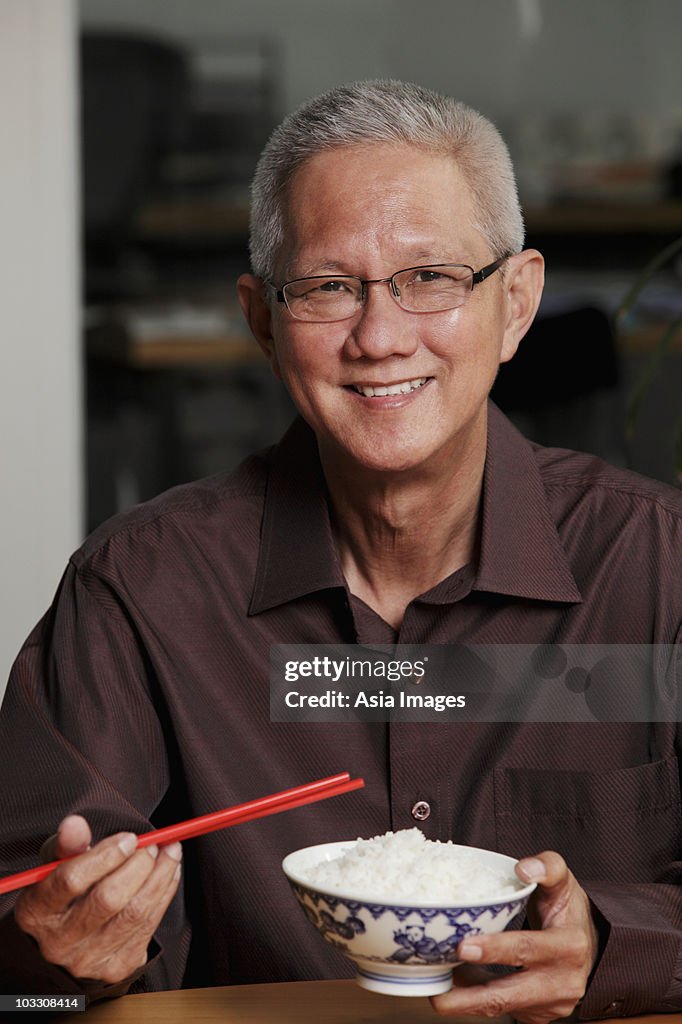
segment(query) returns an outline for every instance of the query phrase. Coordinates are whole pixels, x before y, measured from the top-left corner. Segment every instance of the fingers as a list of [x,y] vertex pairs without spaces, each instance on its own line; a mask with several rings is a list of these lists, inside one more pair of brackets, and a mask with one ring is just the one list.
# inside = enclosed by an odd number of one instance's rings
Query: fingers
[[518,968],[529,968],[562,962],[564,966],[582,968],[590,951],[588,937],[584,929],[576,927],[541,931],[516,931],[466,938],[458,947],[458,957],[466,963],[485,964],[501,964]]
[[97,882],[121,866],[136,851],[137,837],[131,833],[120,833],[104,840],[91,849],[66,861],[55,869],[44,881],[21,894],[33,904],[37,910],[47,914],[62,912],[77,898],[83,895]]
[[155,900],[162,899],[165,892],[171,885],[179,865],[181,849],[178,843],[171,848],[160,850],[154,846],[136,852],[127,863],[93,887],[87,898],[71,912],[69,924],[77,927],[79,931],[93,932],[115,921],[115,930],[125,932],[128,926],[137,927],[140,922],[148,918],[151,910],[155,911]]
[[523,882],[536,882],[546,889],[551,889],[566,884],[571,874],[566,863],[562,857],[554,851],[546,851],[534,856],[521,859],[516,866],[516,873]]
[[[579,984],[549,971],[537,972],[531,977],[521,974],[510,975],[484,984],[474,985],[462,988],[456,987],[443,995],[431,997],[432,1006],[437,1013],[444,1016],[466,1016],[497,1017],[508,1013],[518,1020],[534,1024],[542,1024],[571,1014],[584,992]],[[457,970],[452,978],[457,985]]]
[[156,846],[136,850],[137,837],[130,833],[121,833],[107,838],[91,849],[63,863],[42,882],[24,891],[17,903],[15,913],[18,925],[35,938],[45,959],[63,967],[76,977],[96,978],[112,984],[123,979],[145,962],[148,944],[176,891],[180,880],[181,846],[176,843],[160,851]]
[[61,822],[57,834],[55,847],[57,858],[73,856],[86,851],[92,842],[92,836],[90,828],[86,819],[79,815],[69,815]]
[[61,952],[68,949],[70,937],[63,933],[73,904],[83,897],[93,885],[118,868],[131,857],[137,843],[136,836],[130,833],[122,833],[107,838],[90,850],[74,857],[60,865],[41,882],[24,890],[20,895],[15,908],[15,918],[20,928],[32,936],[38,943],[46,959],[56,963],[62,963]]
[[[463,979],[465,987],[460,987],[458,969],[453,976],[455,988],[442,996],[432,998],[432,1003],[437,1012],[444,1015],[500,1016],[507,1013],[528,1024],[542,1024],[561,1017],[569,1016],[584,993],[587,976],[586,956],[588,952],[587,938],[582,928],[549,930],[544,932],[511,932],[467,938],[458,946],[458,956],[478,968]],[[484,982],[483,966],[487,964],[502,964],[518,968],[517,972],[501,978],[490,975]]]
[[153,871],[146,881],[118,914],[113,917],[94,935],[92,940],[80,949],[80,955],[72,967],[80,977],[97,977],[110,984],[128,976],[146,962],[148,945],[177,890],[181,875],[181,864],[173,857],[182,855],[179,844],[174,844],[175,855],[171,849],[159,852]]
[[[83,913],[73,914],[67,925],[73,935],[68,970],[77,977],[97,978],[109,983],[124,979],[146,962],[148,945],[177,890],[181,875],[181,849],[178,843],[158,852],[153,846],[137,852],[126,865],[97,885],[83,903]],[[146,878],[137,888],[139,866],[135,862],[144,858]],[[102,924],[97,928],[97,922],[102,918]]]
[[145,849],[136,851],[116,869],[106,874],[89,887],[86,898],[76,900],[71,907],[62,927],[65,932],[73,932],[76,936],[95,932],[114,917],[120,914],[135,897],[153,873],[158,856],[158,847],[152,846]]
[[[570,1015],[583,995],[597,952],[596,930],[591,915],[588,898],[561,857],[553,851],[547,851],[517,863],[517,874],[524,882],[533,881],[538,883],[528,907],[528,918],[532,925],[537,922],[539,930],[509,931],[496,934],[469,936],[459,944],[458,955],[461,960],[476,967],[480,974],[463,978],[463,987],[459,987],[458,970],[453,977],[455,988],[444,995],[431,998],[435,1010],[442,1015],[462,1015],[495,1016],[507,1013],[526,1024],[541,1024]],[[482,982],[480,973],[490,964],[506,965],[517,969],[514,973],[501,978],[490,975]]]
[[90,828],[85,818],[76,814],[65,817],[60,824],[56,835],[51,836],[43,845],[41,849],[41,859],[45,862],[72,856],[84,852],[89,848],[92,838]]
[[532,928],[547,929],[554,926],[580,926],[589,933],[592,950],[592,960],[597,954],[597,936],[587,895],[579,884],[562,857],[554,851],[546,851],[532,857],[522,859],[516,866],[516,873],[524,881],[537,881],[537,888],[532,896],[527,909],[528,920]]

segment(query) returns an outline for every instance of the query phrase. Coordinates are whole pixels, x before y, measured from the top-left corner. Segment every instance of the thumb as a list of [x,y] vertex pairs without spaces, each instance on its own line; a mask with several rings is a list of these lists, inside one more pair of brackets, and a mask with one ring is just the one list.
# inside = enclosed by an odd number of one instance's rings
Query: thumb
[[537,882],[537,889],[531,898],[528,908],[528,917],[532,927],[544,928],[560,922],[568,923],[574,909],[574,900],[579,888],[574,877],[563,858],[554,851],[546,851],[537,855],[520,860],[516,866],[516,873],[525,882]]
[[535,882],[546,891],[559,891],[568,885],[572,876],[564,859],[554,851],[546,851],[537,855],[519,860],[516,866],[516,873],[521,880],[527,882]]
[[59,826],[57,833],[48,839],[41,848],[41,859],[45,862],[72,856],[85,852],[90,847],[92,836],[90,828],[85,818],[79,815],[73,814],[63,819]]

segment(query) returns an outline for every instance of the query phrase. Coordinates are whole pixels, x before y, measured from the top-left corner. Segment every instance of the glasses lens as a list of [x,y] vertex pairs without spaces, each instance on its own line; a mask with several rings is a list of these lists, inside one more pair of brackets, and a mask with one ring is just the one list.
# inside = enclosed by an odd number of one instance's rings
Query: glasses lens
[[283,290],[287,305],[292,315],[299,319],[317,322],[330,322],[351,317],[362,303],[362,283],[359,279],[351,277],[313,277],[289,282]]
[[414,268],[400,272],[394,278],[399,304],[406,310],[416,312],[432,312],[457,308],[465,302],[472,289],[473,271],[469,266],[452,266],[431,266]]

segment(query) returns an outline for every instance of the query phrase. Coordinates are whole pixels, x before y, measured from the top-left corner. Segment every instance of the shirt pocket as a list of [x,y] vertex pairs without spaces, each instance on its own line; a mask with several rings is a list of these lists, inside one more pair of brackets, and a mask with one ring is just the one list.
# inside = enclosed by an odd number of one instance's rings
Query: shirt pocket
[[670,861],[680,859],[680,787],[677,757],[662,761],[602,772],[589,772],[498,767],[494,771],[494,805],[496,836],[499,850],[517,858],[550,849],[560,852],[578,879],[618,882],[636,882],[654,879]]

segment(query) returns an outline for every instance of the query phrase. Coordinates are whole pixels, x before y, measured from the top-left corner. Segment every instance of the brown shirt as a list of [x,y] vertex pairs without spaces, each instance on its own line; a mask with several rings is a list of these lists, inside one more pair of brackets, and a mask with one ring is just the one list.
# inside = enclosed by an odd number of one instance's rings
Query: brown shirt
[[[277,448],[247,460],[237,471],[176,489],[100,527],[71,559],[52,607],[27,641],[16,662],[0,720],[0,859],[4,873],[36,864],[40,846],[66,812],[84,813],[98,838],[120,829],[144,831],[346,769],[367,781],[365,790],[185,843],[184,887],[159,930],[156,954],[135,986],[155,988],[335,977],[353,973],[345,960],[318,937],[296,905],[279,865],[284,855],[301,846],[414,826],[413,805],[426,800],[431,813],[420,825],[427,837],[493,848],[517,856],[557,849],[588,890],[607,940],[581,1009],[582,1017],[682,1009],[681,817],[675,724],[374,723],[276,723],[269,719],[268,654],[272,643],[679,644],[681,627],[682,500],[678,491],[605,465],[592,456],[531,446],[491,405],[478,563],[461,569],[409,604],[399,634],[348,592],[336,553],[314,437],[299,420]],[[3,991],[24,991],[81,990],[64,972],[45,964],[8,916],[0,925],[0,974]]]

